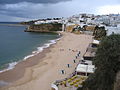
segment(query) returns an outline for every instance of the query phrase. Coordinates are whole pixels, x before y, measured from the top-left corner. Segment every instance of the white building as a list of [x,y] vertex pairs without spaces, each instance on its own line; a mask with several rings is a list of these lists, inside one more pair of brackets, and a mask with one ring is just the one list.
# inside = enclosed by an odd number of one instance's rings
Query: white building
[[120,27],[107,27],[105,28],[109,31],[107,31],[107,35],[111,35],[112,33],[119,34],[120,34]]
[[77,75],[82,75],[87,76],[92,73],[94,73],[95,67],[94,65],[88,65],[82,64],[78,64],[77,69],[76,67],[76,71]]
[[41,20],[36,22],[33,24],[38,24],[51,23],[57,23],[55,22],[60,23],[62,23],[62,20]]

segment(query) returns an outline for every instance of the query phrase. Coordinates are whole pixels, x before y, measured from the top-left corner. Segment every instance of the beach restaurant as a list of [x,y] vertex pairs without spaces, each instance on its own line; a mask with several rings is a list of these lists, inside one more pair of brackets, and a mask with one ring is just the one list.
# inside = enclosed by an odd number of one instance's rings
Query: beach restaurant
[[88,65],[82,64],[78,64],[77,68],[76,69],[76,74],[79,75],[87,76],[92,73],[94,73],[95,67],[95,65]]
[[92,45],[93,49],[94,47],[97,48],[98,44],[99,46],[100,41],[96,40],[93,40]]
[[84,60],[92,60],[95,56],[96,51],[100,41],[96,40],[93,40],[92,43],[90,43],[84,55],[83,56]]

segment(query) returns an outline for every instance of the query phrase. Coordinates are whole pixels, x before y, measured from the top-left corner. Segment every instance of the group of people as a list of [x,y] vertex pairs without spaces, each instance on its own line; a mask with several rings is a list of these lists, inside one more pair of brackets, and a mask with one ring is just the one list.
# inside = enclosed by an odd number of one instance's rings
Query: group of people
[[[80,56],[81,52],[79,51],[77,55],[75,57],[76,59]],[[61,70],[61,73],[64,74],[65,74],[65,70]],[[67,66],[69,69],[71,65],[69,64],[67,64]],[[76,63],[76,60],[74,58],[73,63]],[[70,48],[69,50],[71,50]]]
[[70,52],[70,50],[74,52],[78,52],[78,50],[69,49]]

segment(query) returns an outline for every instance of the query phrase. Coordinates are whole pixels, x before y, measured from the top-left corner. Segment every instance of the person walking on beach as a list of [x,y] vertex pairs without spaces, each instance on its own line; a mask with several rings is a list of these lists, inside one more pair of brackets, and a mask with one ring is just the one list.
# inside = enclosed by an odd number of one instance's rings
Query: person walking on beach
[[79,50],[79,55],[81,53]]
[[61,70],[62,74],[64,74],[66,72],[63,70]]
[[74,63],[76,63],[75,59],[74,61],[73,59]]
[[70,67],[70,64],[67,64],[68,68]]
[[76,58],[77,60],[77,55]]

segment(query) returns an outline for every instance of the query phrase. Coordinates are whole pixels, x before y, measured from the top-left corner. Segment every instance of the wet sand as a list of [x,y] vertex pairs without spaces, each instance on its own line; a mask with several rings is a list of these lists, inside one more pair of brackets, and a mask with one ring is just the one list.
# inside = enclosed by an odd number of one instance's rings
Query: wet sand
[[[1,90],[51,90],[51,83],[55,81],[56,80],[62,79],[68,77],[74,70],[77,63],[74,63],[73,61],[79,50],[80,52],[81,50],[81,56],[75,61],[78,62],[79,62],[79,60],[85,52],[90,42],[91,44],[92,40],[92,36],[88,35],[78,35],[70,33],[66,33],[64,32],[62,37],[61,40],[57,41],[57,43],[46,49],[42,52],[37,55],[32,57],[25,61],[18,64],[17,65],[14,69],[0,74],[0,80],[11,83],[9,85],[9,86],[1,88],[0,89]],[[65,70],[65,74],[61,74],[61,70]],[[70,68],[67,67],[67,64],[70,64]]]

